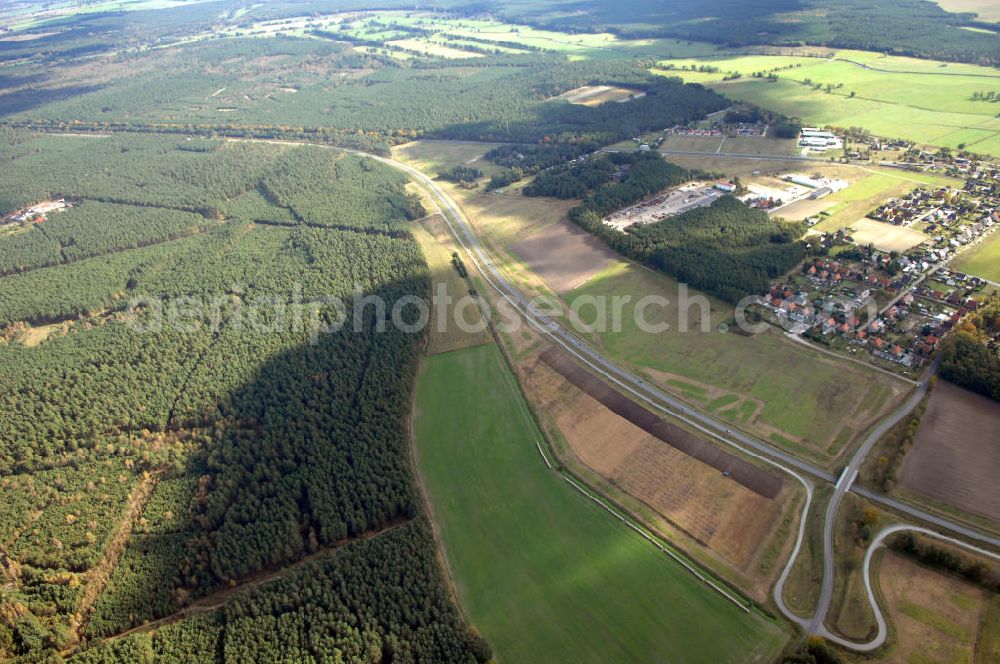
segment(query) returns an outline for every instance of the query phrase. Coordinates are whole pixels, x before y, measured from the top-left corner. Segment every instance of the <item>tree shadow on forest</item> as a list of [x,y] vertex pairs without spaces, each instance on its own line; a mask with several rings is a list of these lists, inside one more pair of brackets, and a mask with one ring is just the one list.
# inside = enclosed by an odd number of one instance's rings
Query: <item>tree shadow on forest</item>
[[[212,386],[192,385],[188,405],[182,408],[171,428],[197,433],[207,444],[182,467],[169,471],[161,482],[181,478],[189,487],[185,516],[163,532],[137,533],[123,562],[140,572],[100,599],[88,635],[100,638],[179,610],[178,598],[189,601],[265,570],[274,570],[315,552],[417,516],[421,509],[409,460],[407,422],[422,334],[400,331],[388,320],[383,331],[376,331],[375,308],[371,305],[355,318],[348,303],[348,321],[339,331],[318,333],[314,343],[304,343],[269,356],[242,384],[213,404],[203,399]],[[243,337],[226,327],[211,352],[200,360],[203,375],[225,374],[229,367],[251,366],[268,354],[268,336]],[[396,281],[372,293],[387,303],[386,316],[400,296],[425,294],[424,281]]]
[[28,87],[6,93],[0,92],[0,116],[14,114],[35,109],[56,102],[61,101],[82,95],[102,90],[104,85],[74,85],[57,88],[38,88]]

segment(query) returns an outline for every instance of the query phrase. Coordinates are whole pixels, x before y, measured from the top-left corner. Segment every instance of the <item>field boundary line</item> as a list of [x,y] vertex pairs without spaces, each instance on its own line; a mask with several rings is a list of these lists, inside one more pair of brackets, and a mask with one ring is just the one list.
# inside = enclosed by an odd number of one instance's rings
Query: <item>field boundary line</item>
[[548,469],[554,469],[551,463],[545,454],[543,450],[540,442],[536,439],[535,443],[537,448],[543,459]]
[[566,474],[560,472],[560,477],[589,499],[596,503],[627,526],[636,532],[663,552],[680,564],[698,579],[719,593],[729,601],[745,612],[750,613],[752,609],[752,604],[745,604],[705,573],[663,544],[656,538],[646,532],[628,518],[619,513],[605,502],[589,492],[582,486]]

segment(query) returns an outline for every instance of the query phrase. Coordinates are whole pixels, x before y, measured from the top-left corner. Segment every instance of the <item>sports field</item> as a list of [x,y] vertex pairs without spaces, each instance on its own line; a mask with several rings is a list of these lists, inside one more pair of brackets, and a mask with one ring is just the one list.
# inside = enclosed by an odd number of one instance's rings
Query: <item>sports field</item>
[[500,662],[731,662],[771,662],[788,637],[775,623],[736,608],[582,495],[544,466],[535,443],[541,437],[495,344],[427,357],[418,381],[414,425],[418,463],[460,601],[470,621],[489,640]]
[[[961,146],[976,152],[1000,156],[1000,123],[992,102],[973,99],[973,93],[993,90],[1000,82],[1000,74],[994,68],[883,55],[869,52],[844,50],[831,57],[805,57],[785,55],[726,55],[710,58],[685,58],[660,61],[655,72],[709,85],[730,98],[755,104],[811,123],[844,127],[861,126],[877,134],[955,148]],[[738,80],[722,81],[735,72],[742,76]],[[773,74],[778,80],[770,80],[753,74]],[[707,72],[698,68],[714,68],[719,71]]]

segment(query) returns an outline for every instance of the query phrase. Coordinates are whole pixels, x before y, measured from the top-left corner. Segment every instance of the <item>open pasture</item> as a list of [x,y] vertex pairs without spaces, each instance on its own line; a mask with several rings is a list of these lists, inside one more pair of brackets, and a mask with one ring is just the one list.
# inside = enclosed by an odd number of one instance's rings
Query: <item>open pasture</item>
[[546,468],[535,443],[542,438],[495,344],[427,357],[418,380],[414,426],[418,462],[455,586],[467,616],[489,641],[500,661],[593,662],[625,661],[656,662],[666,656],[690,663],[770,662],[787,638],[779,627],[758,615],[740,611]]
[[411,38],[407,39],[387,41],[386,46],[393,48],[403,49],[409,51],[416,51],[425,55],[450,59],[457,59],[482,57],[482,54],[460,49],[437,43],[433,43],[423,39]]
[[996,478],[1000,476],[1000,447],[989,433],[1000,430],[1000,404],[941,380],[935,389],[916,436],[913,447],[904,459],[900,473],[900,483],[903,487],[932,497],[953,506],[1000,522],[1000,493],[996,488]]
[[498,172],[499,168],[483,158],[484,154],[497,145],[479,142],[419,140],[392,147],[393,158],[405,161],[431,176],[447,170],[455,166],[466,165],[478,168],[488,176]]
[[[993,68],[882,55],[863,51],[844,50],[831,57],[805,57],[782,55],[725,55],[707,58],[681,58],[658,62],[656,73],[681,77],[688,81],[708,84],[732,99],[749,102],[811,123],[844,127],[861,126],[877,134],[956,148],[961,145],[973,151],[1000,156],[1000,126],[995,119],[997,111],[993,102],[973,100],[973,92],[993,91],[1000,86],[1000,74]],[[754,73],[774,74],[779,80],[752,77]],[[739,80],[722,80],[734,72],[740,74]],[[704,71],[708,68],[718,68],[717,72]]]
[[[593,278],[585,285],[564,296],[569,303],[578,295],[600,296],[629,295],[633,299],[622,307],[621,327],[597,334],[595,340],[609,356],[643,373],[668,390],[703,405],[728,395],[760,405],[752,414],[738,409],[721,409],[721,414],[761,437],[767,438],[822,463],[832,463],[869,423],[886,412],[903,392],[903,385],[890,378],[851,363],[834,360],[787,339],[775,330],[751,336],[719,331],[719,325],[731,322],[732,307],[700,293],[682,291],[675,280],[634,265],[618,264]],[[648,324],[669,325],[668,329],[646,328],[657,331],[643,331],[636,321],[635,303],[650,293],[666,297],[670,304],[647,308],[642,314]],[[696,303],[704,301],[710,310],[706,312]],[[781,372],[770,371],[773,366],[782,366]]]
[[520,46],[527,50],[539,50],[560,53],[572,59],[601,59],[635,55],[655,57],[701,57],[717,53],[721,48],[713,44],[672,39],[627,39],[608,32],[566,32],[484,18],[449,17],[433,12],[386,11],[372,13],[385,23],[416,27],[437,33],[438,37],[457,42],[466,39],[483,48],[489,49]]
[[747,178],[751,176],[763,174],[778,174],[802,170],[802,161],[778,161],[771,159],[750,159],[743,157],[733,157],[707,153],[703,155],[682,155],[670,154],[665,156],[668,161],[684,168],[704,170],[713,173],[719,173],[727,177],[736,177]]
[[[452,263],[452,253],[459,250],[443,220],[439,215],[432,215],[413,225],[410,230],[420,247],[430,272],[432,294],[438,292],[439,287],[444,287],[448,296],[456,300],[468,294],[469,288]],[[456,321],[454,307],[446,307],[443,312],[438,312],[436,304],[432,307],[427,345],[427,354],[434,354],[486,343],[491,339],[488,330],[463,330]],[[476,307],[470,307],[463,312],[464,321],[470,326],[479,325],[481,318]],[[444,321],[443,326],[438,323]]]
[[1000,233],[994,231],[984,238],[979,244],[960,255],[953,265],[958,270],[996,282],[1000,282]]
[[800,221],[818,215],[824,211],[836,205],[836,203],[822,199],[818,200],[804,199],[790,204],[774,211],[773,214],[790,221]]

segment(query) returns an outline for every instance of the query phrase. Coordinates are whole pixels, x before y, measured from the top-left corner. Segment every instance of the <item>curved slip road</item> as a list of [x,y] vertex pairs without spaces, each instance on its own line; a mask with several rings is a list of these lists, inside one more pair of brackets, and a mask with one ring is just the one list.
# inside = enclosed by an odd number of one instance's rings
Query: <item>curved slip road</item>
[[823,541],[824,553],[824,573],[820,596],[814,616],[806,630],[810,633],[826,633],[824,624],[832,598],[835,571],[833,550],[834,528],[838,511],[844,497],[853,484],[859,473],[861,466],[875,444],[892,428],[905,418],[917,406],[927,393],[931,378],[934,374],[940,361],[938,356],[925,372],[921,382],[916,386],[911,395],[896,411],[877,425],[869,434],[856,452],[838,480],[834,493],[829,502],[824,523]]
[[[461,209],[433,180],[412,166],[392,159],[375,157],[384,163],[407,173],[425,188],[439,206],[450,230],[486,281],[533,326],[588,367],[633,396],[718,441],[779,469],[795,478],[804,488],[806,500],[799,518],[799,530],[793,550],[774,588],[773,597],[783,615],[810,633],[820,635],[846,648],[865,649],[828,632],[823,624],[832,596],[834,567],[832,530],[840,503],[847,491],[852,491],[874,502],[966,537],[1000,548],[1000,538],[925,511],[912,505],[854,486],[854,481],[865,458],[877,441],[916,407],[925,395],[934,364],[904,404],[872,430],[838,479],[828,471],[751,436],[734,430],[724,423],[691,407],[619,366],[537,309],[532,302],[502,275],[482,246]],[[813,484],[803,474],[836,484],[836,489],[827,511],[824,533],[824,571],[820,602],[812,618],[804,618],[792,612],[783,600],[784,586],[801,550],[813,495]],[[902,529],[909,528],[977,550],[966,543],[925,528],[898,526]],[[874,596],[870,595],[874,613],[880,615]]]
[[883,546],[886,538],[900,532],[916,532],[932,537],[1000,561],[1000,554],[970,545],[963,541],[942,535],[926,528],[902,524],[890,526],[879,532],[867,549],[863,564],[863,576],[866,593],[876,619],[878,630],[876,636],[871,641],[858,643],[833,634],[821,626],[817,633],[832,642],[842,647],[861,652],[869,652],[877,649],[885,643],[888,631],[886,619],[879,605],[874,589],[875,583],[872,578],[871,562],[875,552]]
[[[226,138],[232,141],[303,145],[311,145],[372,158],[409,175],[429,193],[441,209],[443,217],[451,232],[487,282],[533,326],[584,364],[633,396],[718,441],[779,469],[795,478],[804,488],[806,496],[797,539],[791,555],[774,589],[775,602],[787,619],[844,647],[863,650],[867,644],[856,644],[831,634],[821,625],[813,629],[817,618],[805,619],[792,612],[781,598],[784,585],[801,550],[808,513],[813,497],[812,483],[803,474],[837,485],[838,492],[852,491],[888,509],[896,511],[965,537],[1000,549],[1000,537],[928,512],[908,503],[852,485],[863,457],[859,450],[852,462],[853,471],[837,478],[827,470],[796,457],[770,444],[733,429],[709,415],[696,410],[619,366],[541,312],[514,286],[504,278],[482,247],[463,212],[433,180],[414,167],[399,161],[357,150],[300,141]],[[991,556],[996,555],[932,530],[911,526],[897,526],[924,533]],[[920,402],[915,394],[894,414],[884,430],[890,428]],[[824,548],[824,587],[832,586],[832,545]],[[876,433],[884,427],[880,424],[866,442],[866,453],[877,439]],[[882,614],[870,593],[869,599],[877,616]],[[751,160],[757,156],[738,155]]]

